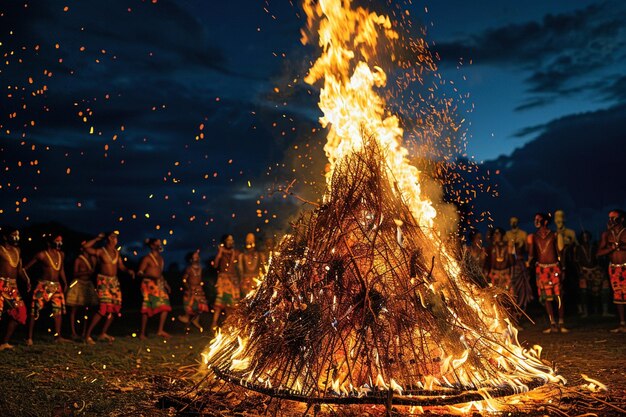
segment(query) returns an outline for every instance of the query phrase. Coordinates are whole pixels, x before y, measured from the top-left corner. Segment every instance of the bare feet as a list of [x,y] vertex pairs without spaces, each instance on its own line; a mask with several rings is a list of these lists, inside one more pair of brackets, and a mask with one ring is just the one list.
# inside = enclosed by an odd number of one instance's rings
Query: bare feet
[[1,351],[9,349],[13,349],[14,347],[14,345],[12,345],[7,342],[0,345],[0,351]]
[[161,332],[157,332],[157,336],[162,336],[160,337],[166,338],[166,339],[171,337],[171,335],[164,331],[159,331]]
[[143,340],[147,340],[147,336],[143,334],[142,333],[139,337],[139,339],[143,341]]
[[199,317],[198,315],[191,320],[191,324],[192,324],[198,329],[201,331],[203,330],[201,324],[200,326]]
[[71,341],[68,339],[64,338],[60,336],[57,337],[56,336],[54,342],[57,343],[68,343]]
[[89,336],[85,338],[85,342],[90,345],[95,345],[96,343],[92,337]]
[[626,325],[620,325],[620,326],[614,329],[610,330],[611,333],[626,333]]
[[33,340],[31,339],[27,339],[26,341],[26,345],[28,346],[32,346],[33,344]]
[[102,333],[98,338],[98,340],[103,341],[112,342],[116,339],[114,337],[109,335],[105,333]]
[[186,315],[179,315],[177,317],[179,321],[185,324],[189,323],[189,317]]

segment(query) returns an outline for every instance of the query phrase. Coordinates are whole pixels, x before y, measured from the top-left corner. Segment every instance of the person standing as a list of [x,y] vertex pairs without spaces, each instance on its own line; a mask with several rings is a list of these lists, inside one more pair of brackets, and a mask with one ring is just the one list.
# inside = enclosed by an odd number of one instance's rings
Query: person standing
[[0,345],[0,350],[11,349],[15,347],[9,343],[18,324],[26,325],[27,316],[26,307],[17,287],[17,279],[19,275],[25,282],[27,287],[27,291],[30,292],[30,280],[22,267],[21,255],[19,245],[20,236],[18,229],[12,228],[2,230],[2,241],[0,244],[0,320],[2,317],[3,311],[7,313],[8,321],[5,334]]
[[162,337],[169,338],[170,336],[164,329],[164,325],[171,308],[168,294],[172,291],[163,275],[164,267],[164,260],[161,254],[163,248],[161,240],[156,238],[151,238],[144,241],[151,251],[141,259],[137,274],[142,277],[141,290],[143,298],[141,312],[142,314],[140,340],[146,339],[146,330],[148,318],[158,314],[159,316],[159,324],[157,335]]
[[31,312],[29,318],[27,346],[33,345],[33,335],[35,323],[39,317],[39,313],[47,304],[51,304],[55,327],[55,342],[66,342],[67,340],[61,336],[61,332],[62,318],[65,313],[65,306],[64,289],[68,287],[64,269],[64,262],[65,256],[62,250],[63,240],[61,235],[52,234],[47,237],[46,249],[37,253],[33,259],[23,267],[26,271],[36,263],[39,263],[42,267],[42,276],[34,290],[32,295]]
[[185,314],[178,316],[179,321],[186,324],[191,322],[195,327],[202,331],[199,319],[201,314],[209,311],[208,303],[206,297],[203,286],[202,277],[202,267],[200,263],[200,259],[199,250],[187,254],[185,258],[188,264],[184,272],[182,280],[184,289],[183,302]]
[[214,311],[211,329],[216,330],[221,312],[228,314],[236,306],[240,298],[240,292],[236,274],[237,271],[238,253],[234,246],[234,239],[232,235],[228,234],[222,236],[220,245],[218,248],[218,253],[213,261],[213,265],[217,270],[218,275],[216,284],[217,296],[214,305]]
[[90,255],[86,253],[85,249],[81,248],[81,254],[75,259],[73,273],[74,279],[70,284],[66,294],[66,305],[70,307],[70,320],[72,336],[73,339],[80,339],[76,330],[76,315],[79,310],[84,310],[82,331],[81,335],[83,339],[86,335],[88,319],[87,313],[90,307],[94,307],[98,305],[98,297],[94,285],[92,281],[96,266],[97,259],[94,255]]
[[510,228],[505,234],[504,239],[508,246],[513,258],[513,265],[511,269],[511,283],[515,296],[516,301],[522,310],[525,310],[529,302],[533,300],[534,298],[530,282],[530,276],[526,267],[527,247],[527,233],[523,230],[519,228],[519,219],[516,217],[510,217]]
[[[528,236],[529,256],[529,265],[536,261],[536,277],[539,296],[539,300],[544,303],[551,326],[542,332],[546,333],[568,333],[569,331],[564,324],[564,309],[562,297],[562,279],[561,268],[559,264],[559,252],[556,233],[548,228],[550,221],[549,216],[543,213],[536,213],[534,221],[537,232]],[[555,300],[557,304],[558,320],[558,326],[554,316],[554,304]]]
[[246,234],[245,246],[245,250],[239,254],[238,263],[239,272],[241,279],[241,283],[240,287],[241,293],[241,297],[244,298],[255,288],[256,282],[264,272],[266,262],[264,254],[256,249],[255,236],[251,233]]
[[624,313],[624,306],[626,303],[626,242],[625,221],[626,215],[624,211],[619,209],[609,211],[609,218],[606,231],[602,235],[598,251],[597,256],[609,256],[609,273],[611,286],[613,290],[613,301],[617,308],[620,322],[618,327],[611,331],[615,333],[626,333],[626,321]]
[[[107,233],[100,233],[98,236],[83,244],[82,247],[87,254],[95,256],[98,260],[97,291],[99,302],[99,308],[97,313],[93,317],[87,331],[85,341],[92,345],[96,343],[91,336],[92,331],[102,318],[107,317],[98,340],[111,342],[116,339],[107,333],[114,319],[114,315],[119,315],[121,310],[122,300],[122,295],[118,278],[118,270],[129,274],[133,280],[136,274],[124,265],[122,258],[117,247],[118,243],[118,232],[109,232]],[[95,242],[103,242],[103,246],[99,248],[94,248]]]

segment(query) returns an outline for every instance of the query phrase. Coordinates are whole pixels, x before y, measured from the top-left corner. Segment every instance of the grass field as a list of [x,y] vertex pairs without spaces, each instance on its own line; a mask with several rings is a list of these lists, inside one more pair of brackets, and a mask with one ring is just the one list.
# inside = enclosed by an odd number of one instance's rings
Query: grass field
[[[94,346],[78,343],[53,344],[52,337],[40,332],[34,346],[28,348],[23,342],[23,327],[16,336],[17,346],[14,350],[0,352],[0,416],[160,416],[183,415],[179,410],[185,403],[177,403],[170,398],[178,398],[194,386],[201,352],[209,342],[209,335],[196,332],[186,335],[180,323],[167,323],[174,336],[167,341],[154,335],[144,342],[130,335],[140,319],[131,314],[113,324],[112,333],[118,338],[111,344],[101,342]],[[621,407],[626,406],[626,335],[608,333],[609,323],[598,319],[580,323],[572,322],[572,333],[565,335],[541,335],[542,325],[530,326],[520,333],[519,340],[525,345],[541,344],[544,348],[543,357],[555,362],[560,371],[568,380],[568,386],[577,386],[584,382],[579,374],[584,373],[608,385],[611,390],[610,401]],[[207,406],[185,410],[184,415],[250,416],[256,414],[245,402],[235,401],[235,409],[216,409],[210,405],[230,393],[229,387],[225,385],[220,398],[204,400]],[[621,415],[614,410],[605,409],[599,415]],[[558,415],[543,409],[531,415]],[[287,406],[276,415],[291,415]],[[330,415],[363,415],[338,412]]]

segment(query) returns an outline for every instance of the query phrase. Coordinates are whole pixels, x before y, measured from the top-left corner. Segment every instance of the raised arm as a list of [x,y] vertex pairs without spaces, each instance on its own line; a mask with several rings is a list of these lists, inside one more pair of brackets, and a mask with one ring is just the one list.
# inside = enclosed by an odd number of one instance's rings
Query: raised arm
[[94,238],[82,244],[82,247],[88,254],[98,256],[98,250],[92,247],[95,245],[96,241],[97,242],[105,237],[105,236],[104,232],[99,234]]

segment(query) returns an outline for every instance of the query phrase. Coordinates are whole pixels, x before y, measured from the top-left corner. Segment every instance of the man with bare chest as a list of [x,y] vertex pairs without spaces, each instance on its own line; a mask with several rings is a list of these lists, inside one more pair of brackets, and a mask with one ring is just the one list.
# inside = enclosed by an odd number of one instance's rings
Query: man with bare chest
[[15,347],[9,343],[11,337],[18,324],[24,325],[26,322],[27,314],[25,304],[20,295],[17,285],[17,279],[19,275],[27,283],[27,291],[30,291],[30,281],[22,267],[21,255],[19,245],[19,230],[12,228],[2,230],[2,241],[0,244],[0,320],[4,311],[6,312],[9,319],[7,326],[5,335],[0,346],[0,351]]
[[[529,265],[536,261],[536,277],[539,296],[540,301],[544,303],[550,322],[550,327],[543,332],[545,333],[568,333],[569,331],[564,325],[564,308],[562,300],[562,282],[561,269],[559,263],[557,236],[554,231],[549,229],[550,218],[545,213],[536,213],[534,221],[537,232],[528,236],[529,256]],[[554,309],[553,304],[556,300],[559,319],[557,326],[554,316]]]
[[241,279],[240,287],[241,291],[241,297],[244,298],[256,287],[256,282],[264,272],[265,266],[265,255],[256,249],[255,238],[254,234],[249,233],[246,235],[245,242],[246,247],[243,252],[239,254],[238,266]]
[[146,339],[146,330],[148,318],[158,314],[159,316],[159,324],[157,335],[166,338],[171,336],[164,331],[164,326],[168,313],[172,310],[170,305],[168,293],[172,290],[163,276],[164,264],[164,260],[160,253],[164,250],[160,239],[151,238],[144,241],[150,250],[149,254],[143,257],[138,268],[138,275],[142,277],[141,290],[143,298],[141,311],[142,315],[140,339]]
[[615,333],[626,333],[626,323],[624,311],[624,304],[626,304],[626,230],[625,223],[626,213],[618,208],[609,212],[609,220],[607,225],[607,229],[602,235],[597,256],[609,256],[609,273],[611,286],[613,289],[613,300],[618,312],[620,321],[619,327],[611,331]]
[[[101,233],[96,237],[87,242],[82,245],[83,250],[89,255],[95,256],[98,262],[97,287],[97,291],[99,302],[99,307],[98,312],[94,315],[87,331],[85,341],[89,344],[96,344],[91,335],[92,331],[102,318],[107,317],[98,340],[111,342],[115,339],[107,333],[115,315],[119,315],[121,310],[122,298],[119,281],[117,277],[119,270],[128,274],[134,279],[134,271],[127,269],[123,262],[117,247],[118,243],[118,232],[110,232],[108,233]],[[99,241],[103,242],[103,246],[99,248],[94,248],[94,245]]]
[[61,249],[63,244],[62,236],[51,234],[47,240],[47,248],[39,252],[35,256],[23,269],[27,270],[38,262],[42,268],[42,276],[38,284],[33,292],[27,342],[29,346],[33,344],[33,334],[35,322],[39,317],[39,312],[50,302],[55,323],[55,332],[54,336],[56,342],[63,342],[68,341],[61,336],[62,315],[65,314],[65,306],[64,289],[67,288],[67,283],[64,268],[64,262],[65,256]]
[[87,313],[90,308],[98,306],[99,301],[92,279],[93,279],[97,263],[97,259],[94,255],[90,255],[86,253],[85,249],[81,248],[81,254],[75,259],[73,271],[74,280],[70,284],[66,294],[66,303],[70,308],[70,320],[72,335],[72,339],[78,339],[79,337],[76,331],[77,313],[80,309],[84,309],[81,334],[83,338],[86,336],[87,324]]
[[202,275],[202,269],[199,252],[199,250],[187,254],[185,258],[188,264],[184,272],[182,279],[184,289],[183,302],[185,313],[177,318],[184,323],[190,323],[203,332],[200,322],[200,316],[202,313],[209,312],[208,302],[203,288]]

